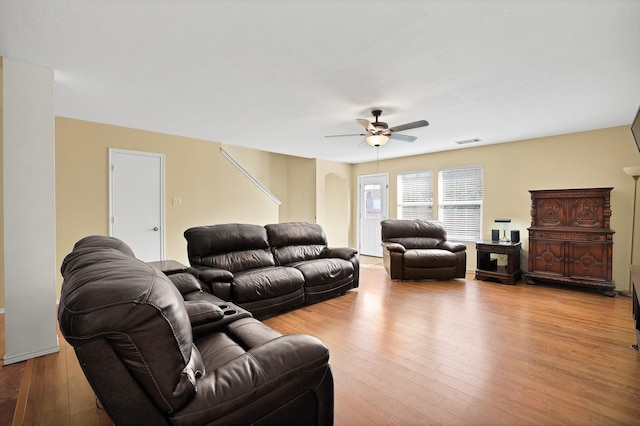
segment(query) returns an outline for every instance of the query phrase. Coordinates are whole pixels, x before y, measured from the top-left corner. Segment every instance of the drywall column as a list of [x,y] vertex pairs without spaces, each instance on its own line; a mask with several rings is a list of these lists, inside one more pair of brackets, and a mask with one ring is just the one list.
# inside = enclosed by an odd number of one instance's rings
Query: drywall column
[[5,334],[4,365],[59,351],[56,327],[56,317],[55,194],[55,135],[53,70],[5,58],[3,60],[3,164],[4,196]]

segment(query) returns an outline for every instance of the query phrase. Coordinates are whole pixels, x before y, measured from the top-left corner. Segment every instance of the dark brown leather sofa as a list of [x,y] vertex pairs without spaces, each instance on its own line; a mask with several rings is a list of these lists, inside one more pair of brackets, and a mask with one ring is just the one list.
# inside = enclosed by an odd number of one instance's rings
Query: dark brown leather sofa
[[[306,424],[329,425],[333,423],[333,380],[328,362],[329,350],[316,338],[306,335],[281,335],[252,317],[250,313],[228,302],[200,291],[198,281],[189,274],[178,274],[171,279],[158,270],[134,257],[129,247],[120,241],[110,237],[92,236],[79,241],[60,267],[64,278],[58,314],[60,328],[65,338],[73,347],[82,368],[96,395],[115,424],[157,425],[166,424],[186,425],[259,424]],[[189,296],[184,302],[181,292]]]
[[263,226],[233,223],[194,227],[183,232],[187,242],[188,257],[191,267],[189,271],[207,286],[209,292],[221,298],[232,302],[250,311],[254,316],[261,318],[305,304],[314,303],[340,295],[359,285],[359,262],[356,249],[328,247],[325,233],[320,225],[304,222],[290,222]]
[[455,278],[464,278],[466,273],[466,244],[448,241],[445,227],[442,222],[429,220],[385,219],[381,223],[384,268],[393,280],[419,280],[430,279],[447,280]]

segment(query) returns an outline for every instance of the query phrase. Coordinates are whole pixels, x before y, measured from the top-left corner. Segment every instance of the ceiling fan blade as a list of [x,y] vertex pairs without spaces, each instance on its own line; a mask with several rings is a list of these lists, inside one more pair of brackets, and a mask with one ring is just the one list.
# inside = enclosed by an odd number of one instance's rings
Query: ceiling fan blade
[[327,135],[323,136],[326,138],[337,137],[346,137],[359,136],[364,137],[368,135],[366,134],[343,134],[339,135]]
[[389,129],[391,132],[395,132],[407,130],[422,127],[427,126],[430,124],[425,120],[421,120],[409,123],[393,127]]
[[405,134],[392,133],[389,137],[390,139],[394,139],[401,140],[407,142],[412,142],[416,140],[417,138],[416,136],[404,135]]
[[355,120],[359,123],[369,131],[375,132],[376,130],[376,129],[370,121],[365,119],[357,119]]

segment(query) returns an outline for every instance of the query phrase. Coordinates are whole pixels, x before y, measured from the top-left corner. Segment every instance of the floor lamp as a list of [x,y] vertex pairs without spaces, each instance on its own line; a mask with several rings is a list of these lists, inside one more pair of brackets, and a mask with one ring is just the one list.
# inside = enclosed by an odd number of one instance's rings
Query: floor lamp
[[[623,169],[626,174],[632,176],[634,180],[633,212],[632,221],[631,243],[630,264],[629,287],[631,290],[633,283],[632,284],[631,266],[633,263],[634,248],[636,215],[637,193],[638,179],[640,176],[640,166],[636,166],[632,167],[624,167]],[[637,351],[638,349],[638,343],[632,344],[631,347]],[[640,342],[640,332],[636,330],[638,342]]]
[[634,187],[633,208],[632,225],[631,240],[631,244],[630,265],[633,264],[634,244],[636,215],[637,193],[638,179],[640,176],[640,166],[634,166],[632,167],[624,167],[623,169],[626,174],[632,176],[634,180]]

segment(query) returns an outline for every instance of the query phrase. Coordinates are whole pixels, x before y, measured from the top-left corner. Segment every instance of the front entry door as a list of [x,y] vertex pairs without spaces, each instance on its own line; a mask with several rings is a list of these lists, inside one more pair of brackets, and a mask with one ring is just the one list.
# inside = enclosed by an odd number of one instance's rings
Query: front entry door
[[110,199],[110,235],[120,239],[131,247],[136,257],[144,261],[153,261],[164,260],[164,158],[163,154],[110,149],[110,177],[109,181]]
[[380,222],[388,216],[388,174],[377,174],[375,175],[359,176],[359,194],[358,198],[359,212],[358,216],[359,222],[359,252],[364,255],[382,257],[381,236],[381,227]]

